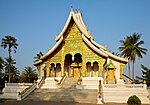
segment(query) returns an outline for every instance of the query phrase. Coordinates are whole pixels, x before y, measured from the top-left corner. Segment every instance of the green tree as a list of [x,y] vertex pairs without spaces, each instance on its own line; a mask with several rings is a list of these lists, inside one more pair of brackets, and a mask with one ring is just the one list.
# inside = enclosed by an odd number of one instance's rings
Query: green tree
[[23,81],[21,82],[24,82],[33,83],[35,79],[36,81],[37,79],[37,75],[36,70],[29,66],[25,67],[21,77],[22,77]]
[[37,55],[36,53],[36,57],[33,58],[35,59],[34,62],[36,62],[40,60],[40,59],[43,55],[42,51],[41,53],[40,51]]
[[123,39],[124,42],[123,42],[121,47],[119,48],[121,52],[121,55],[128,58],[132,63],[132,79],[134,83],[134,66],[136,58],[136,57],[141,58],[144,56],[141,54],[146,54],[147,50],[146,48],[139,47],[145,43],[143,42],[145,41],[141,40],[140,41],[141,35],[142,34],[134,33],[131,35],[126,37],[124,41]]
[[8,80],[11,80],[8,82],[19,82],[20,75],[19,71],[15,66],[16,62],[14,58],[13,60],[12,57],[8,57],[10,58],[5,58],[4,67],[5,65],[5,73],[7,77]]
[[13,83],[18,83],[20,80],[20,73],[18,69],[13,65],[11,66],[10,77],[11,80],[9,81]]
[[[13,37],[8,35],[9,36],[5,36],[5,38],[2,38],[2,40],[1,47],[5,49],[8,48],[8,54],[9,54],[8,58],[12,57],[11,56],[12,48],[16,54],[16,50],[18,46],[17,42],[16,44],[17,41],[18,40]],[[11,64],[9,64],[9,83],[10,81],[10,72]]]
[[121,43],[121,47],[119,47],[119,49],[121,52],[120,56],[124,56],[123,57],[128,59],[129,60],[128,63],[128,72],[129,78],[131,78],[130,75],[130,49],[128,49],[128,45],[129,47],[131,43],[130,41],[130,37],[128,36],[123,39],[125,40],[120,40],[119,42]]
[[0,57],[0,73],[2,73],[4,66],[4,61],[2,57]]
[[136,78],[142,80],[143,82],[146,81],[147,86],[150,86],[150,69],[147,67],[141,64],[142,72],[142,77],[136,76]]

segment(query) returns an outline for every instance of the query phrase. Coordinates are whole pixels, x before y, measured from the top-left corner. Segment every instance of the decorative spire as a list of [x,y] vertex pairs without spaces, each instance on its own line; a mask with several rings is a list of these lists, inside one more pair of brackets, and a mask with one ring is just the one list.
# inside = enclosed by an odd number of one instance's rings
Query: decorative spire
[[55,38],[57,38],[57,36],[58,35],[54,34]]
[[80,8],[78,6],[77,12],[81,13],[80,12]]
[[113,63],[111,59],[109,62],[109,64],[107,64],[107,68],[110,69],[116,69],[116,67]]
[[73,7],[71,3],[70,8],[71,6],[71,11],[73,11]]

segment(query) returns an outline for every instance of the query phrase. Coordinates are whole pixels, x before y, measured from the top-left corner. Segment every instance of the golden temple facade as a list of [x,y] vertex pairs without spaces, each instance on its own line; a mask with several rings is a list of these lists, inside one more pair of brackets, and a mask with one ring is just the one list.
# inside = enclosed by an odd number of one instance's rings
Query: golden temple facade
[[112,54],[109,52],[107,50],[104,46],[99,45],[90,34],[87,27],[84,23],[82,19],[82,16],[80,11],[75,12],[71,10],[68,18],[66,24],[65,24],[63,29],[60,34],[56,37],[56,43],[53,47],[53,48],[49,50],[46,54],[42,56],[40,60],[34,63],[34,66],[36,66],[38,70],[38,77],[39,79],[43,77],[60,77],[65,75],[66,73],[67,77],[72,77],[79,78],[80,76],[85,77],[100,77],[104,79],[106,83],[117,83],[117,79],[118,80],[122,79],[122,73],[123,75],[125,65],[128,61],[125,59]]

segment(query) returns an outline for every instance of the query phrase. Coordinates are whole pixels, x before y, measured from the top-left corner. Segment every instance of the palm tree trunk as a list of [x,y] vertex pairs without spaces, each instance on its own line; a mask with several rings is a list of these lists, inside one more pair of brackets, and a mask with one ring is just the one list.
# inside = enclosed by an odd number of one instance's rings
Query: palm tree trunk
[[132,62],[132,76],[133,84],[135,82],[134,77],[134,59]]
[[[9,61],[9,81],[8,81],[10,84],[10,71],[11,65]],[[10,48],[8,49],[9,55],[9,60],[11,56],[11,49]]]
[[130,79],[130,62],[128,62],[128,73]]

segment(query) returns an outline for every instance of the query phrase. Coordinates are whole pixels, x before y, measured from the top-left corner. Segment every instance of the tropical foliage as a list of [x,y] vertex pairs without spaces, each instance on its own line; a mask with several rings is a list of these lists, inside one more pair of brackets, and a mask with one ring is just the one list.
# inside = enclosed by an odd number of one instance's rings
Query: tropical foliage
[[2,57],[0,57],[0,74],[3,70],[4,66],[4,61]]
[[[16,54],[16,50],[18,46],[17,41],[18,40],[13,37],[9,35],[7,36],[4,37],[6,38],[2,38],[2,40],[1,47],[5,49],[8,48],[8,54],[9,54],[8,58],[11,58],[11,54],[12,50],[13,49]],[[9,83],[10,81],[10,74],[11,64],[7,64],[9,65],[8,69],[10,70],[8,70],[9,76]],[[9,62],[8,61],[8,63],[9,63]]]
[[18,40],[11,36],[5,36],[5,38],[2,38],[1,48],[2,46],[5,50],[8,46],[8,52],[10,57],[11,55],[12,48],[13,48],[15,53],[16,53],[16,48],[17,50],[18,44],[16,43],[17,41]]
[[23,72],[21,76],[21,82],[33,83],[35,79],[36,81],[38,78],[36,71],[36,70],[29,66],[28,66],[26,67],[25,67]]
[[[3,70],[6,72],[2,74],[3,73],[0,73],[0,85],[1,83],[5,83],[4,81],[6,80],[10,82],[34,82],[32,81],[37,80],[37,74],[33,68],[28,66],[29,67],[25,67],[23,72],[21,76],[20,75],[19,70],[15,67],[16,61],[17,60],[13,59],[11,55],[13,49],[15,54],[18,46],[17,41],[18,40],[11,36],[4,36],[6,37],[2,38],[1,47],[5,49],[8,48],[8,52],[9,56],[8,57],[4,59],[1,56],[0,59],[0,72]],[[37,61],[42,57],[40,56],[44,56],[43,55],[41,51],[38,55],[37,53],[37,57],[34,58],[38,60]],[[1,90],[3,87],[2,85],[2,87]]]
[[140,98],[135,95],[132,96],[131,95],[128,99],[127,104],[130,105],[141,105],[141,100],[139,99]]
[[37,56],[33,58],[35,59],[34,62],[36,62],[40,60],[40,59],[43,55],[43,53],[41,52],[35,55]]
[[145,43],[143,42],[145,41],[141,40],[140,41],[141,35],[142,34],[134,33],[133,34],[124,38],[124,40],[120,40],[121,44],[121,48],[120,46],[119,49],[121,52],[121,54],[120,55],[126,58],[128,58],[129,61],[132,62],[132,79],[134,83],[134,67],[135,61],[137,57],[140,58],[144,57],[143,56],[142,54],[146,54],[147,50],[146,48],[139,47]]
[[8,57],[10,58],[5,58],[5,63],[4,64],[5,68],[5,72],[7,81],[8,81],[10,77],[10,81],[8,82],[19,82],[20,76],[20,72],[19,71],[15,66],[16,62],[14,58],[13,60],[12,57]]
[[136,76],[136,78],[142,80],[143,82],[146,81],[147,86],[150,86],[150,69],[147,67],[141,64],[142,72],[142,77]]

